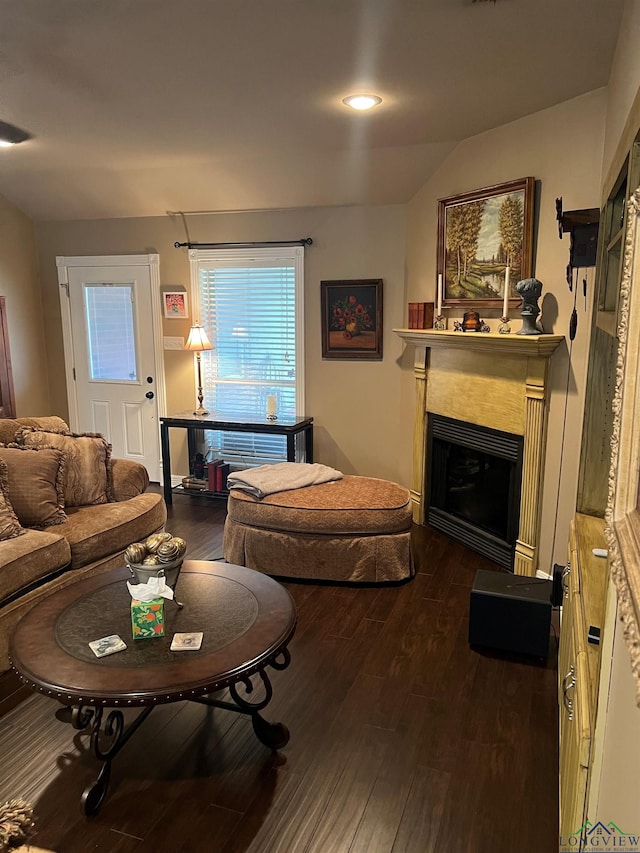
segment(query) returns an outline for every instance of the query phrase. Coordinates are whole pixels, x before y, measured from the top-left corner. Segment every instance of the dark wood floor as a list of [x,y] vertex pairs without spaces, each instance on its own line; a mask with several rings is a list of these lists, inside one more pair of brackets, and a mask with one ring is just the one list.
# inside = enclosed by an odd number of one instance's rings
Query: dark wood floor
[[[476,569],[494,567],[480,557],[427,528],[415,528],[418,575],[408,583],[397,587],[361,588],[287,583],[298,607],[299,621],[288,670],[274,674],[274,697],[264,716],[287,723],[292,738],[280,756],[273,757],[256,739],[247,718],[189,703],[159,706],[114,761],[110,794],[97,818],[85,819],[78,804],[82,790],[95,776],[95,761],[87,751],[88,741],[55,715],[60,706],[42,696],[13,692],[13,679],[0,679],[0,801],[20,795],[35,804],[38,833],[33,843],[63,853],[97,850],[121,853],[192,851],[315,853],[431,853],[503,853],[558,850],[556,640],[546,664],[471,650],[467,641],[469,593]],[[189,541],[189,557],[201,559],[220,557],[224,506],[178,496],[166,527]]]

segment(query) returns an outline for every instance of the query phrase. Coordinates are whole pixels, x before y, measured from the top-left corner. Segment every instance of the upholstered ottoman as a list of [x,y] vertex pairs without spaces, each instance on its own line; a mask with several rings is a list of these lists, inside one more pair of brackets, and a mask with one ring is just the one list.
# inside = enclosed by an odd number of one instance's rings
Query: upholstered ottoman
[[398,484],[380,479],[347,475],[337,481],[271,494],[260,500],[239,490],[231,490],[228,500],[228,512],[225,524],[223,550],[226,561],[277,576],[338,581],[367,582],[398,581],[414,575],[410,544],[411,512],[409,491]]

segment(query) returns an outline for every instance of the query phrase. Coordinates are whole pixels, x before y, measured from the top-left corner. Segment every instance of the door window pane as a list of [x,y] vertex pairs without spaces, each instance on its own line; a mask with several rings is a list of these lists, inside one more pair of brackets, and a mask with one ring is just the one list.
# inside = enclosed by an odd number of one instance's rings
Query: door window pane
[[84,285],[88,349],[89,372],[91,380],[101,380],[131,382],[138,381],[133,316],[133,285],[101,283]]

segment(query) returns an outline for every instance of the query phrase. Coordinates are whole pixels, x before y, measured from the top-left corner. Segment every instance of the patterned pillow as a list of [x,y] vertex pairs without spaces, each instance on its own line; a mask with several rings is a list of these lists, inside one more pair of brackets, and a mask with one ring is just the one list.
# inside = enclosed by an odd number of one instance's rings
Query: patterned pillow
[[67,507],[94,505],[105,503],[112,499],[113,492],[110,466],[111,446],[100,434],[87,433],[79,434],[53,432],[24,427],[16,435],[17,442],[27,447],[37,447],[52,446],[62,451],[65,457],[64,501]]
[[13,444],[0,447],[0,459],[5,465],[7,476],[7,495],[20,524],[25,527],[44,527],[64,523],[67,519],[64,509],[63,484],[64,474],[64,456],[59,450],[52,448],[30,449]]
[[0,459],[0,541],[16,537],[26,532],[21,526],[8,497],[8,477],[7,466],[5,462]]

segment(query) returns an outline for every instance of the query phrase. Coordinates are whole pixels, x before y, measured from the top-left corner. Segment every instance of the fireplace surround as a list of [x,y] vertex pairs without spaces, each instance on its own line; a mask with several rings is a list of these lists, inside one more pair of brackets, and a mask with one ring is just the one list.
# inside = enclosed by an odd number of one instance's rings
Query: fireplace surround
[[415,405],[412,494],[414,522],[421,524],[428,523],[428,488],[429,484],[428,435],[429,415],[436,415],[522,438],[522,470],[517,534],[510,569],[521,575],[535,575],[537,567],[548,404],[549,360],[565,336],[549,335],[525,336],[425,330],[393,329],[405,342],[414,346]]

